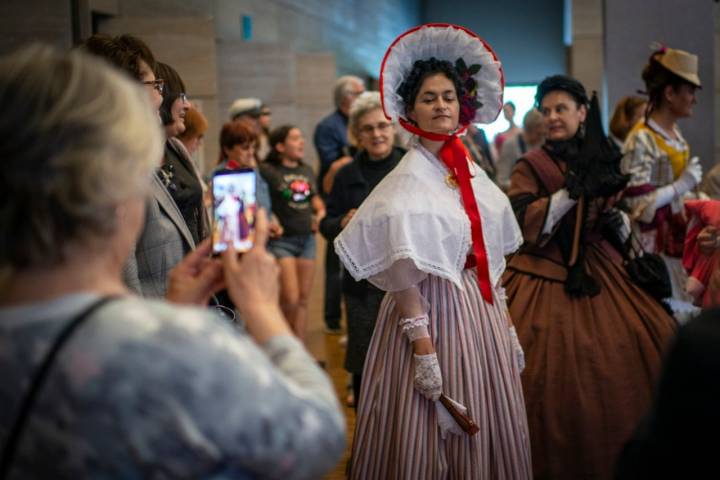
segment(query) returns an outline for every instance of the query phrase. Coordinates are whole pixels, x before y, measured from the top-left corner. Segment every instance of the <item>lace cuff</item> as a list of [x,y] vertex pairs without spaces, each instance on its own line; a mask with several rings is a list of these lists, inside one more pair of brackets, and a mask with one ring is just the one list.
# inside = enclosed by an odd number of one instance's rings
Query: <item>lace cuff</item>
[[401,327],[403,332],[411,342],[421,338],[429,338],[430,336],[427,326],[429,325],[429,319],[427,314],[422,314],[422,315],[410,318],[401,318],[399,324]]

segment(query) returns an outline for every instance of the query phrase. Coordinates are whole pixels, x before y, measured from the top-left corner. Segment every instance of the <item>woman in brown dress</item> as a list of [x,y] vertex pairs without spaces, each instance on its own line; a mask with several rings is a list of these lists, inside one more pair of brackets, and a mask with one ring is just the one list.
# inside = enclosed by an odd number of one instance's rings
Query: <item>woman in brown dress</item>
[[[555,76],[543,80],[535,97],[547,127],[547,139],[543,147],[529,152],[515,164],[508,193],[526,243],[510,260],[504,278],[510,312],[526,355],[526,366],[522,379],[530,429],[534,477],[538,479],[610,479],[618,453],[649,406],[654,383],[659,372],[662,352],[675,332],[675,322],[658,303],[627,277],[620,253],[610,245],[608,231],[616,234],[629,228],[607,227],[609,218],[622,219],[620,212],[612,207],[628,180],[619,173],[619,161],[601,130],[597,111],[585,129],[589,103],[583,86],[571,77]],[[598,164],[613,164],[605,173],[598,173]],[[625,220],[611,225],[629,225]]]

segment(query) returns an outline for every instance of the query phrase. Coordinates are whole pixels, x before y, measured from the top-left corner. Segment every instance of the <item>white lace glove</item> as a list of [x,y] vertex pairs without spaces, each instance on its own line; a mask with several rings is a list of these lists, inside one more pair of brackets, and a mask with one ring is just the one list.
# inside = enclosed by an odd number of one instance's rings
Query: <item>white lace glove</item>
[[550,234],[555,226],[563,217],[577,202],[569,197],[568,189],[562,188],[551,195],[545,224],[542,231],[543,234]]
[[514,326],[510,326],[509,331],[511,343],[519,372],[523,371],[525,367],[525,358],[523,349],[518,338],[516,330]]
[[414,354],[414,365],[415,369],[414,384],[415,388],[424,396],[428,399],[433,401],[437,401],[442,391],[442,379],[436,352],[431,354],[421,355]]
[[[461,435],[464,433],[456,421],[441,402],[437,401],[435,403],[438,425],[440,429],[442,439],[445,439],[449,433],[457,435]],[[467,412],[467,408],[451,399],[447,398],[461,413],[466,414]]]
[[702,166],[699,161],[699,157],[696,156],[691,159],[685,169],[674,183],[667,185],[656,190],[654,208],[660,208],[672,202],[674,198],[679,197],[692,190],[702,180]]
[[401,318],[399,324],[401,327],[403,332],[411,342],[421,338],[429,338],[430,336],[427,326],[429,325],[429,319],[427,313],[419,316],[410,318]]

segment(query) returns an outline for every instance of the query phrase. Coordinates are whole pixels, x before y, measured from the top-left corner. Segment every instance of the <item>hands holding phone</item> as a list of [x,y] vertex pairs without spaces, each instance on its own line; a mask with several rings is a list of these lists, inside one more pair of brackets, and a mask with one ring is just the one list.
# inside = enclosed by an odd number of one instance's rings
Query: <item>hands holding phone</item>
[[225,281],[230,297],[243,318],[248,331],[258,343],[262,343],[274,336],[281,334],[291,334],[291,330],[285,320],[279,305],[280,283],[279,279],[280,269],[274,257],[265,248],[269,235],[268,219],[264,211],[260,210],[257,215],[255,225],[255,242],[253,247],[239,258],[234,250],[231,248],[221,254]]
[[241,313],[245,312],[259,306],[279,303],[279,294],[280,290],[279,277],[280,270],[274,256],[269,253],[265,247],[269,234],[268,223],[266,213],[262,210],[258,212],[255,224],[255,243],[253,247],[239,257],[232,247],[221,255],[225,280],[231,299]]
[[258,210],[255,222],[255,240],[252,248],[240,256],[231,246],[218,258],[210,257],[212,247],[209,238],[200,243],[196,249],[185,257],[170,273],[170,279],[166,299],[174,303],[206,306],[213,295],[224,288],[228,289],[229,295],[242,317],[250,334],[260,343],[278,334],[291,333],[279,307],[279,267],[275,259],[265,248],[269,235],[269,228],[267,216],[264,210]]
[[171,302],[179,304],[190,304],[203,306],[207,305],[214,294],[223,289],[225,284],[223,274],[222,263],[210,257],[212,246],[211,238],[207,238],[199,244],[195,250],[191,252],[175,267],[170,271],[168,287],[165,298]]

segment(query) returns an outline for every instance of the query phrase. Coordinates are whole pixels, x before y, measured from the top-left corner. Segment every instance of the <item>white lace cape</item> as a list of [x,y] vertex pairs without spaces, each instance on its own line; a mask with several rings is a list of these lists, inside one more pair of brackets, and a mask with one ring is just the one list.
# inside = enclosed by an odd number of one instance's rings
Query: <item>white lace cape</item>
[[[366,279],[384,291],[399,291],[416,284],[429,274],[447,279],[462,289],[461,275],[471,244],[470,222],[463,208],[459,190],[451,188],[444,182],[448,172],[439,159],[419,145],[408,151],[396,168],[378,184],[334,242],[335,249],[346,269],[355,280]],[[471,164],[472,184],[482,219],[483,235],[488,257],[491,282],[496,285],[505,268],[505,255],[514,252],[522,244],[522,235],[508,199],[480,168]]]

